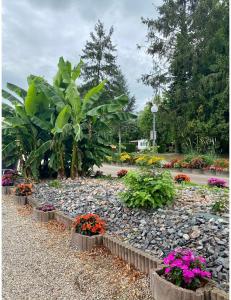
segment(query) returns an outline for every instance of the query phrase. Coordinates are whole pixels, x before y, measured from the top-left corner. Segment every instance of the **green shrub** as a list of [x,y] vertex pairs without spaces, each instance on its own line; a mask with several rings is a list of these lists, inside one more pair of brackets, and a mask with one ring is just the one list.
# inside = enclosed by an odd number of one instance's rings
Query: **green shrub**
[[59,188],[61,187],[61,184],[59,180],[53,180],[49,182],[48,183],[49,188],[50,187]]
[[124,182],[128,189],[124,192],[120,193],[121,198],[128,207],[137,208],[135,207],[149,208],[147,207],[156,208],[161,207],[165,205],[170,204],[173,200],[175,193],[175,188],[174,183],[169,172],[165,171],[165,172],[153,175],[149,173],[128,172],[128,173],[124,178]]

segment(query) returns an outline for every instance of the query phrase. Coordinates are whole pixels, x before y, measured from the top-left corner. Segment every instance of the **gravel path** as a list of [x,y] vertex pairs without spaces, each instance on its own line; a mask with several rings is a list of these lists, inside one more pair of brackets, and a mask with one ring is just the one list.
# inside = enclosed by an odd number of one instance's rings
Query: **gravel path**
[[[107,175],[117,176],[117,172],[122,169],[133,170],[135,170],[139,167],[133,166],[121,166],[115,165],[103,164],[101,168],[95,167],[94,168],[95,172],[96,171],[98,170],[103,171],[104,174]],[[194,183],[201,184],[207,184],[209,178],[213,177],[224,178],[227,182],[229,186],[229,177],[222,175],[212,175],[196,174],[188,173],[186,174],[190,176],[192,182]],[[184,173],[183,172],[175,171],[170,171],[173,177],[180,173]]]
[[2,199],[3,233],[2,245],[3,279],[3,288],[2,299],[16,300],[29,299],[38,300],[55,299],[66,300],[104,299],[112,300],[117,299],[121,300],[138,299],[147,300],[152,299],[149,293],[148,282],[147,278],[140,276],[137,272],[129,270],[118,260],[102,251],[89,255],[80,253],[69,248],[69,233],[58,231],[54,224],[48,226],[39,224],[33,221],[30,215],[23,215],[13,203],[11,197],[6,196]]

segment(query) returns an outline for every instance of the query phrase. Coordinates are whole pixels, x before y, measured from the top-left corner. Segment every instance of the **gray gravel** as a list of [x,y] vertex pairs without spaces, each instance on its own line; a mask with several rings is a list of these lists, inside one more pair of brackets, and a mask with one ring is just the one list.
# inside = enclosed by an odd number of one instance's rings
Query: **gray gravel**
[[213,203],[222,197],[228,197],[228,190],[216,189],[206,189],[202,187],[186,187],[179,191],[174,203],[171,207],[155,210],[129,209],[124,206],[119,199],[118,192],[124,190],[123,184],[115,180],[83,179],[74,181],[70,180],[63,181],[60,188],[52,188],[47,183],[43,183],[36,186],[34,196],[42,202],[47,201],[51,202],[65,213],[73,217],[79,214],[92,212],[98,214],[106,220],[108,226],[107,231],[126,241],[135,247],[141,249],[161,258],[166,255],[169,251],[179,246],[193,249],[199,254],[207,257],[208,269],[213,273],[213,279],[217,282],[219,287],[228,291],[229,283],[228,245],[229,243],[228,216],[227,212],[221,215],[212,214],[211,207]]
[[31,300],[76,299],[81,300],[112,299],[127,300],[131,299],[150,300],[151,298],[148,286],[148,281],[146,277],[142,277],[135,281],[129,282],[132,275],[125,272],[126,267],[120,267],[110,255],[97,255],[93,256],[83,255],[69,248],[69,233],[55,231],[37,223],[32,220],[30,215],[24,216],[18,214],[17,207],[13,204],[11,196],[5,196],[2,201],[3,209],[3,235],[2,242],[3,282],[2,299],[17,300],[27,299]]

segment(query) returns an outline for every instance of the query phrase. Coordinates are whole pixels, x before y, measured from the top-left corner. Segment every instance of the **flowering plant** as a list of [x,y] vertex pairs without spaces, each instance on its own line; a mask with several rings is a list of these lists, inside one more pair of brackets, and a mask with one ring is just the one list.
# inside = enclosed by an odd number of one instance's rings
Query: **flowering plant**
[[220,178],[211,177],[213,178],[209,178],[208,181],[208,185],[213,186],[222,187],[226,187],[226,181],[224,179]]
[[174,177],[176,178],[174,178],[177,183],[186,182],[190,182],[190,177],[188,175],[184,174],[179,174]]
[[117,172],[117,176],[121,178],[125,176],[126,175],[128,171],[126,169],[122,169]]
[[229,168],[229,160],[227,159],[218,159],[214,161],[214,165],[218,167],[227,168]]
[[165,266],[163,275],[167,280],[180,287],[188,289],[195,290],[203,285],[206,278],[211,278],[211,273],[206,270],[206,259],[200,256],[197,256],[189,249],[178,248],[173,251],[169,253],[167,257],[165,257],[163,261]]
[[77,216],[73,224],[74,229],[75,227],[75,232],[79,233],[83,235],[91,236],[95,235],[102,234],[105,232],[105,222],[102,220],[101,220],[99,216],[95,214],[89,213],[89,214]]
[[173,167],[171,163],[172,162],[168,162],[164,164],[163,167],[164,168],[172,168]]
[[12,186],[13,184],[12,175],[11,174],[7,174],[3,176],[2,177],[2,186]]
[[27,196],[32,194],[32,184],[18,184],[15,191],[15,195],[20,196]]
[[122,152],[124,153],[121,153],[120,157],[120,161],[125,162],[129,162],[131,160],[131,156],[126,152]]
[[55,210],[55,206],[52,204],[46,203],[41,206],[36,209],[43,211],[44,212],[52,211]]

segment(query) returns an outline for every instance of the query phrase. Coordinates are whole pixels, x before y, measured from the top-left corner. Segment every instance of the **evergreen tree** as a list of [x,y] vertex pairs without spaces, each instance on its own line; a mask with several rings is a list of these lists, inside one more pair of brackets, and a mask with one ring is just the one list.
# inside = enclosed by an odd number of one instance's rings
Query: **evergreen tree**
[[[152,72],[142,77],[144,83],[153,87],[156,92],[165,90],[165,96],[158,113],[165,111],[166,119],[163,125],[167,131],[171,122],[172,136],[178,151],[195,150],[201,152],[208,151],[211,147],[219,151],[227,151],[228,147],[228,0],[174,0],[170,1],[166,0],[159,9],[159,16],[157,20],[147,19],[141,19],[148,27],[148,43],[147,53],[153,57],[154,63]],[[165,61],[167,64],[156,67],[159,61]]]
[[83,89],[87,89],[97,85],[103,80],[107,79],[108,81],[105,93],[101,96],[102,100],[106,98],[112,97],[112,93],[115,77],[118,73],[118,69],[116,63],[116,48],[113,44],[111,39],[113,32],[113,27],[110,28],[108,33],[106,33],[103,23],[99,20],[95,26],[95,31],[90,33],[91,40],[87,41],[84,49],[82,57],[84,64],[82,75],[84,82]]

